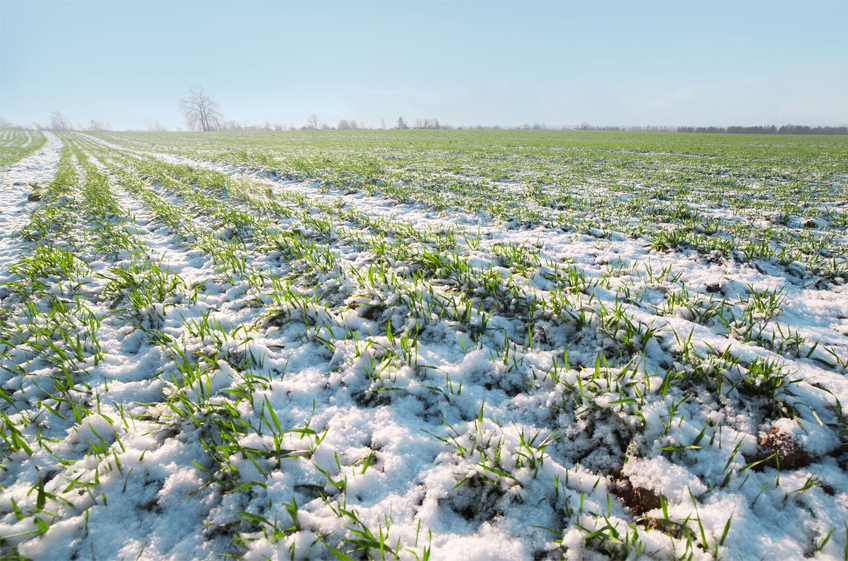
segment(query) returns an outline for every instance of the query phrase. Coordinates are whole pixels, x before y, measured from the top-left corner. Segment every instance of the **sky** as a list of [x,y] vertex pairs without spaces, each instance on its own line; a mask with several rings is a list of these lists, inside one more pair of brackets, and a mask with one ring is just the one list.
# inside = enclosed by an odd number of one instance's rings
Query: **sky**
[[780,124],[848,125],[848,2],[693,2],[533,2],[527,1],[469,2],[196,2],[47,2],[0,0],[0,115],[15,124],[47,123],[53,110],[82,125],[96,118],[118,129],[142,129],[153,120],[173,129],[184,125],[178,102],[192,86],[202,86],[219,104],[226,118],[244,124],[276,123],[302,125],[312,112],[329,125],[350,118],[372,127],[431,117],[453,125],[601,125],[737,125]]

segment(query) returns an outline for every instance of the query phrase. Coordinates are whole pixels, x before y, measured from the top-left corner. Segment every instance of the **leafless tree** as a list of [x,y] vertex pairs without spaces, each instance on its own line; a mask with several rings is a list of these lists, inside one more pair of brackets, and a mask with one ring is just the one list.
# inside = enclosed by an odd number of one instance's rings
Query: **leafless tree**
[[307,123],[306,128],[312,130],[318,129],[320,122],[317,116],[313,112],[307,119]]
[[111,125],[107,122],[94,119],[91,119],[88,129],[91,131],[107,131],[111,129]]
[[51,113],[51,122],[50,126],[51,130],[65,131],[73,129],[73,125],[64,115],[57,111]]
[[347,120],[343,119],[341,119],[338,124],[337,127],[338,130],[347,130],[351,129],[351,125],[350,124]]
[[166,126],[162,125],[156,120],[146,120],[145,123],[146,127],[149,132],[167,132],[168,128]]
[[407,124],[403,119],[404,118],[400,117],[399,116],[396,128],[399,129],[407,129],[409,128]]
[[223,121],[223,116],[220,111],[219,105],[209,96],[204,91],[202,87],[194,88],[192,87],[188,96],[184,98],[180,101],[180,107],[188,126],[191,130],[212,131],[219,129]]

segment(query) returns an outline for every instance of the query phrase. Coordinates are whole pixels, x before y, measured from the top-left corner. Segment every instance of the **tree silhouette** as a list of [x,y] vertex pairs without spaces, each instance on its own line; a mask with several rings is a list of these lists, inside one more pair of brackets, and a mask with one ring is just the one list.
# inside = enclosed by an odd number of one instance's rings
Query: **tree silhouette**
[[212,131],[219,129],[223,120],[223,116],[220,111],[218,104],[210,97],[205,93],[202,87],[191,88],[188,96],[180,101],[180,106],[188,126],[191,130]]

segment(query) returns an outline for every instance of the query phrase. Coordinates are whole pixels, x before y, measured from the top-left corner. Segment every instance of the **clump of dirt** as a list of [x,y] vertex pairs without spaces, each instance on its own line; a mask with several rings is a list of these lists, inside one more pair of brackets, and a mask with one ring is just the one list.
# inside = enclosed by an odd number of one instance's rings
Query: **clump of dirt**
[[613,482],[609,489],[612,494],[620,499],[630,511],[637,515],[642,515],[649,511],[660,507],[661,505],[659,496],[652,490],[636,486],[635,487],[627,476]]
[[706,292],[712,294],[717,293],[721,291],[721,285],[717,283],[710,283],[706,285]]
[[438,504],[443,504],[465,520],[474,523],[488,522],[499,516],[503,515],[503,508],[502,499],[505,495],[505,491],[499,487],[484,482],[482,478],[474,476],[464,482],[462,486],[458,487],[458,492],[453,493],[446,499],[439,499]]
[[161,514],[164,512],[162,508],[159,504],[159,498],[155,497],[143,505],[141,508],[147,512],[155,513],[157,514]]
[[745,455],[747,464],[758,461],[762,462],[752,468],[756,471],[760,471],[766,467],[778,467],[783,470],[792,470],[807,466],[814,461],[813,457],[796,442],[790,434],[782,431],[774,426],[767,434],[760,438],[758,451],[753,455]]
[[27,200],[30,202],[37,202],[42,200],[42,196],[40,192],[38,191],[34,191],[28,195]]
[[820,482],[818,482],[817,485],[819,487],[828,495],[830,496],[834,496],[835,494],[835,489],[830,485],[826,483]]

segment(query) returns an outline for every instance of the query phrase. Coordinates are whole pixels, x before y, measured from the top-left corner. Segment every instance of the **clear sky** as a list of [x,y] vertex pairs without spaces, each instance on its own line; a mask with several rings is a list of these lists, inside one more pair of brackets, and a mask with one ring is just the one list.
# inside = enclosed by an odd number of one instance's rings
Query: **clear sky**
[[142,128],[153,119],[173,128],[183,124],[177,103],[191,85],[202,85],[220,104],[226,118],[244,123],[277,122],[303,125],[311,112],[334,126],[340,118],[355,119],[371,126],[430,117],[455,125],[545,123],[552,126],[588,122],[594,125],[848,124],[848,2],[527,2],[49,2],[1,0],[0,5],[0,115],[17,124],[46,123],[54,109],[83,125],[93,118],[110,122],[114,128]]

